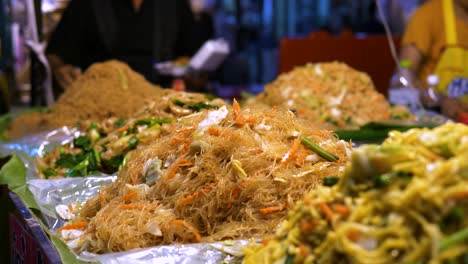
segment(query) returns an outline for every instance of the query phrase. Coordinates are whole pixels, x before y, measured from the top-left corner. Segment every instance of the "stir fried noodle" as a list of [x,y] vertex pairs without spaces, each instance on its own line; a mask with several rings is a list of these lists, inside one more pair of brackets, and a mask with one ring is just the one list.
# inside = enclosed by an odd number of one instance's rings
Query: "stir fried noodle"
[[[151,144],[132,152],[126,164],[120,172],[115,183],[101,190],[99,195],[91,199],[79,210],[77,219],[64,227],[71,230],[76,222],[87,223],[81,227],[84,232],[72,246],[77,250],[86,250],[100,253],[120,251],[164,244],[217,241],[225,239],[260,237],[271,235],[273,230],[286,216],[287,210],[306,193],[314,188],[324,177],[332,175],[338,177],[344,172],[344,166],[351,152],[349,143],[339,140],[329,131],[316,130],[295,118],[293,112],[278,110],[261,111],[248,109],[242,110],[235,101],[232,109],[225,106],[208,112],[202,112],[180,118],[172,133],[162,135]],[[70,243],[60,229],[59,234]]]
[[124,163],[128,152],[136,148],[149,144],[161,135],[171,133],[175,125],[176,118],[189,115],[193,113],[207,109],[215,109],[226,104],[220,99],[208,100],[204,94],[177,92],[168,90],[155,101],[148,104],[128,119],[112,117],[98,123],[89,121],[79,122],[80,130],[85,131],[71,143],[56,148],[41,157],[36,158],[40,177],[45,178],[51,178],[71,176],[83,176],[99,172],[112,173],[116,172]]
[[243,263],[418,263],[464,263],[468,256],[468,165],[468,126],[449,123],[433,130],[425,129],[415,129],[404,133],[392,132],[387,140],[380,146],[372,145],[361,147],[353,152],[351,165],[347,167],[345,174],[336,186],[318,188],[310,192],[289,214],[288,220],[281,225],[274,239],[265,242],[266,245],[254,245],[246,249],[247,255]]
[[333,62],[327,63],[309,64],[305,66],[298,67],[287,73],[282,74],[274,81],[265,87],[265,91],[248,103],[249,106],[255,106],[259,104],[265,104],[269,106],[281,106],[296,111],[297,117],[304,118],[318,126],[329,129],[344,128],[355,128],[371,121],[385,120],[390,119],[390,107],[383,95],[377,92],[370,78],[367,74],[357,71],[343,63]]

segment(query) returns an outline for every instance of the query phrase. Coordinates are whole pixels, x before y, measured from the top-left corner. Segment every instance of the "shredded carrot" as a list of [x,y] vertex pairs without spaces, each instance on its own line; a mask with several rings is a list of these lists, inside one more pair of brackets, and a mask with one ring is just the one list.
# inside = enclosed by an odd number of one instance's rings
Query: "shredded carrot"
[[332,211],[328,205],[324,203],[322,203],[318,204],[318,205],[326,217],[329,221],[333,221],[334,216]]
[[254,124],[258,122],[257,121],[255,117],[249,117],[245,119],[245,122],[250,124]]
[[237,126],[242,126],[244,123],[245,119],[242,114],[241,111],[240,105],[238,103],[236,99],[234,99],[233,102],[233,110],[235,122],[236,127]]
[[244,181],[240,183],[233,188],[231,196],[228,202],[227,208],[230,209],[235,200],[237,199],[239,195],[241,190],[246,186],[248,182],[246,181]]
[[126,210],[130,210],[134,209],[141,210],[143,209],[143,205],[139,204],[122,204],[120,207],[120,209]]
[[86,229],[87,225],[88,227],[88,222],[86,221],[81,221],[79,222],[71,223],[63,226],[55,231],[58,233],[62,231],[63,230],[79,229],[80,230]]
[[298,150],[301,143],[300,142],[299,138],[295,138],[297,139],[294,139],[293,144],[290,150],[285,154],[281,160],[280,167],[283,166],[292,159],[292,158],[296,153]]
[[170,143],[172,145],[174,145],[184,142],[186,139],[182,137],[175,137],[177,138],[173,138]]
[[297,111],[296,111],[298,115],[305,115],[307,113],[306,109],[300,108],[302,109],[297,109]]
[[361,232],[358,230],[352,230],[348,231],[346,235],[348,239],[354,242],[357,242],[360,238],[361,236]]
[[200,190],[184,198],[179,200],[177,203],[178,206],[185,204],[190,202],[209,191],[213,189],[216,185],[216,183],[212,183],[210,184],[205,186]]
[[181,161],[183,160],[185,155],[188,151],[190,147],[191,142],[190,140],[186,140],[186,142],[180,152],[179,156],[173,163],[169,169],[167,174],[166,177],[169,181],[170,180],[175,177],[176,173],[180,166]]
[[184,160],[181,161],[179,165],[179,167],[189,167],[193,165],[193,163],[189,161],[184,159]]
[[337,122],[338,126],[341,127],[345,126],[346,124],[342,119],[338,119]]
[[138,192],[136,191],[132,191],[126,195],[122,197],[122,201],[125,202],[127,202],[131,200],[137,196],[138,194]]
[[305,256],[309,255],[309,250],[304,244],[300,243],[299,246],[299,252],[301,256]]
[[265,246],[269,243],[270,240],[268,239],[263,239],[261,242],[262,245]]
[[263,208],[259,209],[259,212],[262,214],[268,214],[284,210],[285,208],[286,210],[286,206],[282,205],[278,205],[280,206],[275,206]]
[[219,136],[220,134],[220,132],[218,128],[214,126],[210,126],[208,130],[208,133],[213,136]]
[[305,232],[309,232],[311,231],[318,225],[318,221],[314,219],[309,221],[305,219],[302,219],[299,225],[300,225],[300,229]]
[[308,198],[304,198],[304,203],[307,205],[311,206],[315,204],[316,203],[312,200]]
[[343,216],[344,217],[346,217],[350,215],[350,210],[347,206],[340,204],[333,204],[332,207],[333,211]]
[[298,152],[296,156],[296,162],[295,160],[296,165],[300,166],[304,165],[307,154],[305,148],[301,147],[300,146]]
[[249,150],[249,153],[256,154],[260,154],[264,152],[265,151],[261,148],[256,148],[258,149]]
[[129,129],[130,125],[128,124],[126,124],[117,129],[115,131],[119,133],[123,132]]
[[468,198],[468,191],[461,191],[463,192],[458,192],[451,195],[449,197],[450,200],[454,200],[456,201],[466,199]]
[[200,234],[196,228],[194,226],[183,220],[174,220],[170,222],[173,224],[179,225],[185,227],[191,231],[194,236],[196,242],[201,242],[202,240],[202,238]]
[[194,126],[188,126],[190,127],[186,127],[176,130],[177,133],[190,132],[194,131],[197,128]]

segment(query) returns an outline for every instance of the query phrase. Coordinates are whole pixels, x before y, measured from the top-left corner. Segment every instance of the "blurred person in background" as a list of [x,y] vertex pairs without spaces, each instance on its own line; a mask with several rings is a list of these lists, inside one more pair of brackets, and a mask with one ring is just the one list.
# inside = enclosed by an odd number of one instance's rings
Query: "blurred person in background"
[[[437,90],[439,93],[441,113],[451,118],[457,119],[458,115],[463,112],[468,112],[468,0],[430,0],[421,6],[413,15],[406,29],[402,40],[400,54],[400,59],[409,61],[410,65],[409,69],[415,79],[419,80],[421,88],[425,88],[427,77],[431,74],[437,75],[439,79]],[[428,99],[423,97],[423,103]]]
[[[418,7],[422,4],[428,0],[373,0],[373,2],[378,1],[382,7],[383,14],[388,22],[390,29],[393,34],[399,35],[403,33],[412,15]],[[374,13],[377,20],[381,20],[380,14],[376,9]]]
[[196,33],[200,31],[200,20],[191,12],[189,0],[173,0],[169,1],[155,0],[72,0],[65,11],[61,20],[51,37],[46,53],[55,79],[61,89],[66,89],[81,73],[93,63],[114,59],[125,62],[134,70],[140,73],[149,81],[162,85],[166,85],[163,78],[156,73],[153,67],[153,63],[173,60],[180,57],[193,55],[198,49],[211,35],[209,30],[200,36]]

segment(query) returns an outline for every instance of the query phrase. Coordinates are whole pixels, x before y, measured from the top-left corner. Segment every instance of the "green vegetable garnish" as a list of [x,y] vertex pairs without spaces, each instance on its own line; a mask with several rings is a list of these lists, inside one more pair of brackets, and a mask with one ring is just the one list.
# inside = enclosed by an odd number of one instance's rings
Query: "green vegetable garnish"
[[373,178],[374,183],[376,187],[385,187],[389,185],[397,178],[405,179],[409,179],[412,177],[412,173],[408,172],[400,171],[398,172],[391,172],[380,175],[377,176]]
[[130,139],[128,143],[128,150],[132,150],[136,148],[139,142],[138,138],[135,136],[134,136],[131,138]]
[[80,162],[75,155],[69,154],[61,154],[59,158],[56,162],[56,166],[63,167],[61,168],[66,168],[70,169],[77,165]]
[[116,128],[123,127],[121,126],[125,125],[126,121],[123,119],[119,119],[114,123],[114,127]]
[[78,176],[82,176],[87,175],[87,168],[89,164],[89,163],[88,159],[85,159],[79,163],[74,167],[67,172],[67,176],[74,177]]
[[313,142],[308,138],[305,136],[304,135],[301,139],[301,143],[307,148],[313,151],[318,155],[324,159],[331,162],[339,160],[339,157],[338,157],[331,153],[325,150]]
[[98,128],[97,124],[93,122],[93,124],[92,122],[88,128],[88,130],[97,129],[98,129]]
[[87,151],[91,149],[91,141],[87,138],[84,136],[80,136],[74,139],[74,144],[75,146],[84,150]]
[[193,111],[198,112],[203,109],[211,109],[218,108],[215,106],[204,102],[200,102],[195,104],[188,104],[181,101],[177,99],[173,99],[172,101],[175,105],[186,108],[190,109]]
[[41,171],[44,175],[46,178],[46,179],[52,176],[56,176],[57,175],[57,171],[56,173],[55,169],[51,168],[44,168],[42,169],[41,170]]
[[103,165],[115,171],[118,170],[119,167],[122,163],[124,159],[125,158],[121,155],[120,155],[112,157],[110,160],[102,160]]
[[294,255],[293,255],[288,252],[287,255],[285,262],[285,264],[293,264],[294,262]]
[[173,99],[172,102],[176,105],[182,107],[184,107],[186,104],[183,102],[177,99]]
[[169,118],[144,118],[146,119],[141,119],[136,121],[135,124],[135,126],[142,125],[146,125],[149,127],[150,127],[157,124],[169,123],[173,122],[173,119]]
[[387,174],[383,174],[375,177],[374,180],[374,184],[378,187],[385,187],[391,184],[392,181],[394,177],[393,174],[389,173]]
[[94,157],[98,166],[100,166],[101,162],[100,154],[98,150],[95,148],[93,148],[93,151]]
[[198,112],[202,110],[203,109],[213,109],[217,108],[216,106],[203,102],[199,102],[199,103],[191,105],[187,105],[188,108],[196,112]]
[[323,185],[326,186],[330,187],[336,185],[339,181],[339,177],[335,176],[327,176],[323,178]]
[[440,251],[443,251],[457,245],[462,243],[468,240],[468,228],[465,228],[449,236],[443,240],[441,242],[439,248]]

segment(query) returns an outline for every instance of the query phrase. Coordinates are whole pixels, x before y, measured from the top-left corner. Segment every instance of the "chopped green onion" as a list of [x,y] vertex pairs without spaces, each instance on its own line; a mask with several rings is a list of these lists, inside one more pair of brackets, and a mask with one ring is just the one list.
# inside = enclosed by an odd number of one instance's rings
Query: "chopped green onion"
[[117,155],[119,156],[115,156],[108,160],[102,160],[102,161],[105,166],[113,171],[118,170],[118,169],[122,163],[124,159],[125,158],[121,155]]
[[336,161],[340,158],[331,153],[325,150],[318,145],[313,142],[308,138],[305,136],[304,135],[301,139],[301,143],[307,148],[313,151],[318,155],[324,159],[331,162],[332,161]]
[[89,125],[88,130],[97,129],[98,128],[96,123],[92,122],[90,126]]
[[133,137],[129,139],[128,144],[128,150],[132,150],[136,148],[139,142],[138,138],[135,136],[133,136]]
[[176,105],[182,107],[184,107],[186,104],[183,102],[177,99],[173,99],[172,102]]
[[136,121],[135,124],[135,126],[140,125],[146,125],[150,127],[157,124],[169,123],[173,122],[173,119],[169,118],[144,118],[146,119],[141,119]]
[[288,252],[287,251],[287,256],[284,264],[293,264],[294,262],[294,255],[293,255]]
[[84,150],[89,150],[91,147],[91,141],[87,138],[84,136],[80,136],[74,139],[74,144],[75,146]]
[[374,177],[374,182],[377,187],[385,187],[391,184],[391,183],[395,176],[393,173],[388,173],[384,174]]
[[198,112],[203,109],[211,109],[216,108],[218,107],[204,102],[194,103],[196,104],[191,104],[185,103],[177,99],[173,99],[172,101],[175,105],[186,108],[190,109],[193,111]]
[[326,186],[330,187],[336,185],[339,181],[340,178],[336,176],[328,176],[324,177],[323,181],[323,185]]
[[468,240],[468,228],[465,228],[449,236],[443,240],[441,242],[439,248],[440,251],[443,251],[459,244],[465,242],[463,241]]
[[125,126],[126,121],[123,119],[119,119],[114,123],[114,127],[118,128],[123,126],[124,124]]
[[52,176],[56,176],[57,175],[57,171],[56,173],[55,169],[51,168],[45,168],[41,169],[41,171],[47,179],[48,178]]
[[95,159],[97,164],[100,166],[101,160],[99,151],[95,148],[93,148],[93,152],[94,156]]

